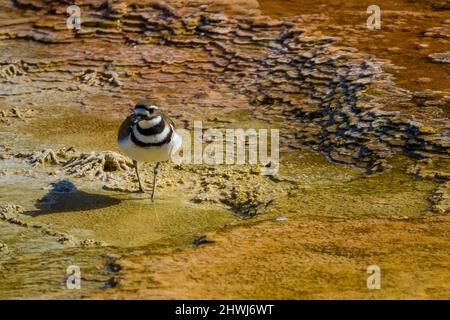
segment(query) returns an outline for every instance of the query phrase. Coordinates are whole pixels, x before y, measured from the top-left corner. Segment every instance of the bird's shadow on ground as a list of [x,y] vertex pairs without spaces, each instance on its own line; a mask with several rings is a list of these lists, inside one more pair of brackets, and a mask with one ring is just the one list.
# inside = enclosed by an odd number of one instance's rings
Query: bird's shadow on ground
[[37,200],[35,205],[38,210],[29,211],[25,213],[30,216],[38,216],[42,215],[66,212],[70,212],[85,211],[99,209],[119,204],[122,200],[105,195],[88,193],[77,189],[75,185],[70,180],[62,180],[51,184],[51,189],[45,196],[38,200]]

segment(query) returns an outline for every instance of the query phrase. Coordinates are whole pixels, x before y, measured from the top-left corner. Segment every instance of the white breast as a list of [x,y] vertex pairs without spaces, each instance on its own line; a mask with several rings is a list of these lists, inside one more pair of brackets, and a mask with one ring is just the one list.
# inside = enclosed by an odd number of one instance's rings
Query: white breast
[[131,134],[125,139],[117,142],[119,146],[127,156],[137,161],[146,162],[161,162],[170,160],[172,155],[180,148],[182,141],[181,137],[174,130],[171,138],[170,142],[161,146],[141,147],[136,145],[131,139]]

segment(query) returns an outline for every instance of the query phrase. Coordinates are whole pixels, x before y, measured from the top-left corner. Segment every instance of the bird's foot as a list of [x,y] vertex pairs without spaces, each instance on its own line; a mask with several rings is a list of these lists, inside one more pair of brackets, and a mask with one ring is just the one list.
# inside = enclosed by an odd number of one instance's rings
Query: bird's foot
[[142,193],[148,193],[148,191],[143,188],[139,188],[139,191],[137,192]]

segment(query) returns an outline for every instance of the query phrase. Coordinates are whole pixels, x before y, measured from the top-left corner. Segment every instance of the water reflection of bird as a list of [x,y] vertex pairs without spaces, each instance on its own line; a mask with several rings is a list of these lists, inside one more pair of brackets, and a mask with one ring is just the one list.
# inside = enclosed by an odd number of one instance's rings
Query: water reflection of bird
[[140,191],[145,192],[141,182],[139,173],[138,162],[146,162],[155,163],[151,199],[153,200],[156,182],[156,176],[158,172],[160,162],[171,160],[172,155],[180,148],[182,141],[181,136],[176,133],[174,123],[170,118],[159,111],[159,108],[147,100],[137,103],[132,114],[126,118],[120,127],[118,134],[118,145],[133,161],[138,179]]

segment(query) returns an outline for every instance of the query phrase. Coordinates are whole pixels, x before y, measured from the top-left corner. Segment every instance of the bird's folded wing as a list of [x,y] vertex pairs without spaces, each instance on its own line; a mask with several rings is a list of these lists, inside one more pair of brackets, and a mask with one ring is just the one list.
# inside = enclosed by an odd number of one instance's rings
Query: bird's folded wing
[[134,121],[135,116],[134,114],[129,116],[128,116],[121,125],[118,132],[118,140],[122,140],[126,138],[130,133],[132,129],[132,125]]

